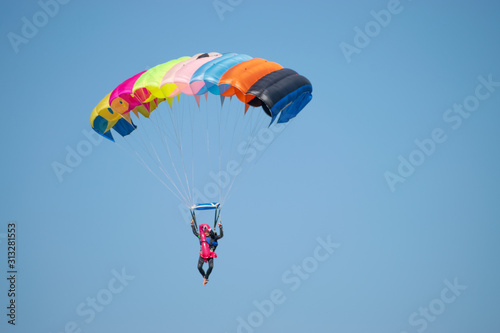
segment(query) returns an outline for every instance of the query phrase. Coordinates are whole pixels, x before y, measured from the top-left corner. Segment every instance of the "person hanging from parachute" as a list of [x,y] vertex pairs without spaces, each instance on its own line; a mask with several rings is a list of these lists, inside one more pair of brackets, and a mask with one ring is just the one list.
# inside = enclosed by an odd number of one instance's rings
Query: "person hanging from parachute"
[[[206,285],[213,266],[218,239],[222,238],[223,234],[219,216],[221,208],[243,167],[254,160],[257,144],[269,144],[284,125],[297,116],[311,100],[313,88],[309,80],[292,69],[262,58],[255,58],[245,54],[208,52],[173,59],[131,76],[116,86],[95,106],[90,115],[90,124],[94,131],[127,151],[168,189],[192,214],[193,233],[199,238],[201,249],[198,267]],[[215,209],[216,215],[212,229],[206,224],[198,225],[193,211]],[[195,204],[199,189],[203,189],[203,195],[208,199],[218,197],[218,202]],[[214,233],[218,221],[221,235]],[[210,266],[206,272],[202,269],[205,262]],[[102,190],[107,190],[110,184],[103,184]],[[133,114],[136,118],[137,126],[132,120]],[[195,166],[202,168],[195,171]],[[229,102],[223,103],[227,97]]]
[[[203,284],[204,286],[208,283],[210,275],[213,269],[213,262],[214,258],[217,258],[217,254],[214,252],[218,245],[217,241],[223,237],[223,228],[221,223],[219,220],[218,226],[220,230],[220,235],[219,235],[211,229],[209,225],[205,224],[201,224],[199,227],[199,233],[196,227],[195,218],[194,215],[191,221],[191,225],[193,233],[199,240],[201,249],[200,250],[200,255],[198,261],[198,269],[203,278]],[[204,271],[203,266],[206,261],[209,266],[206,272]]]

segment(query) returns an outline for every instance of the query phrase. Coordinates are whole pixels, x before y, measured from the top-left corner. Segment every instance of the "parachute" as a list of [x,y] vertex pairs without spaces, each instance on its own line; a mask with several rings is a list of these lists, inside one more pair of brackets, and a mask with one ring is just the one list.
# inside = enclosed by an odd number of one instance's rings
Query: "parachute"
[[[90,122],[93,129],[99,134],[117,144],[140,162],[168,189],[175,195],[188,210],[220,209],[236,179],[249,164],[254,163],[281,132],[286,124],[298,114],[312,99],[312,86],[309,80],[291,69],[285,68],[276,63],[242,54],[209,52],[177,58],[138,73],[122,82],[100,101],[91,113]],[[214,202],[210,204],[196,205],[199,202]]]

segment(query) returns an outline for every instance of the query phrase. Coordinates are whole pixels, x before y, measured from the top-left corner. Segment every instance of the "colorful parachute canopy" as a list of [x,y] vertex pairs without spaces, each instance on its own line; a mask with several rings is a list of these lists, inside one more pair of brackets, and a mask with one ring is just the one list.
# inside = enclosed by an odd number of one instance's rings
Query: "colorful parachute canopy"
[[90,120],[92,128],[101,135],[113,141],[113,137],[110,131],[112,129],[122,136],[126,136],[136,129],[129,112],[134,113],[138,118],[140,114],[147,118],[157,108],[158,104],[166,100],[171,108],[174,96],[180,99],[182,94],[194,96],[199,106],[201,95],[220,95],[222,103],[225,97],[236,96],[238,100],[245,104],[245,113],[249,106],[262,107],[265,113],[272,118],[271,122],[286,123],[300,112],[312,98],[312,86],[308,79],[276,63],[242,54],[230,53],[223,54],[213,52],[197,54],[191,57],[183,57],[169,61],[137,74],[121,83],[96,106],[92,112]]

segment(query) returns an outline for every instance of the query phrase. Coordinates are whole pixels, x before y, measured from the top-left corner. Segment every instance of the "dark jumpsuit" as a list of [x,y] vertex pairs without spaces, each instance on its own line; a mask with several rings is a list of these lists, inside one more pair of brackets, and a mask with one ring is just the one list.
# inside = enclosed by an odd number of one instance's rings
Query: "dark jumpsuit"
[[[218,244],[217,245],[217,240],[222,238],[223,236],[223,229],[224,228],[220,227],[220,235],[218,235],[212,231],[210,231],[210,236],[206,237],[207,243],[208,241],[210,251],[215,251],[216,248]],[[198,262],[198,269],[200,273],[204,278],[208,280],[210,274],[211,274],[213,267],[213,258],[211,258],[207,259],[209,266],[209,267],[206,273],[205,272],[203,268],[204,259],[200,256]],[[194,225],[192,225],[192,230],[194,235],[199,239],[200,237],[198,231]]]

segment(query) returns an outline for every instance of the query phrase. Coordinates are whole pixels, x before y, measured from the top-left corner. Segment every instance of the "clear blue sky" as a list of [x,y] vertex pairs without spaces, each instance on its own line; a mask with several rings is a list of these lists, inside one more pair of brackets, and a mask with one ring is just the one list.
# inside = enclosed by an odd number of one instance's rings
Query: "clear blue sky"
[[[0,332],[9,332],[223,332],[484,332],[497,330],[500,271],[497,266],[500,247],[499,171],[500,71],[500,5],[491,1],[248,1],[70,1],[55,8],[53,0],[4,2],[0,11],[2,94],[4,103],[1,134],[0,249]],[[136,73],[173,58],[209,51],[242,53],[275,61],[308,77],[314,86],[313,99],[238,183],[221,212],[225,230],[209,285],[204,288],[196,268],[198,244],[178,207],[179,201],[140,165],[109,141],[98,143],[59,180],[53,169],[54,161],[64,165],[68,150],[85,147],[91,109],[117,84]],[[7,224],[15,220],[17,227],[16,328],[7,323]]]

